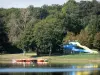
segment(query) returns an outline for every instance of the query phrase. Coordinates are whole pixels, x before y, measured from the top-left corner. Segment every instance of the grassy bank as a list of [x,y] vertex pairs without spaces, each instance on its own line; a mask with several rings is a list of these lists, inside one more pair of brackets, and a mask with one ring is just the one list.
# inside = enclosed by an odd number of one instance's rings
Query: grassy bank
[[4,54],[0,55],[0,63],[11,63],[12,59],[25,59],[32,58],[30,57],[37,55],[34,53],[26,53],[24,56],[21,52],[21,54]]
[[36,57],[36,54],[34,53],[26,53],[26,55],[20,54],[6,54],[0,55],[0,63],[11,63],[11,60],[14,59],[22,59],[35,58],[44,58],[48,59],[50,63],[100,63],[100,54],[81,54],[73,55],[69,55],[55,56],[46,56]]
[[80,54],[78,55],[70,55],[56,56],[52,56],[50,57],[51,63],[100,63],[100,55],[94,54]]

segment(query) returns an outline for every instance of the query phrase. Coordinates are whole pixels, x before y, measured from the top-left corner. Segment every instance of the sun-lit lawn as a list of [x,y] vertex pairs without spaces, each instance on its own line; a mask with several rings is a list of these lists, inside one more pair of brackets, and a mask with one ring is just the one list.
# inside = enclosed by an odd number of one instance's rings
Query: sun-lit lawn
[[[35,56],[37,54],[35,53],[26,53],[24,56],[21,52],[21,54],[4,54],[0,55],[0,63],[2,63],[2,62],[6,63],[11,62],[12,59],[27,59],[31,57],[31,56]],[[5,61],[6,61],[7,62],[5,62]]]
[[73,58],[77,59],[91,59],[100,58],[100,55],[98,54],[78,54],[74,55],[70,55],[58,56],[61,58],[75,59]]
[[0,55],[0,63],[10,63],[12,59],[24,59],[33,58],[37,58],[37,59],[39,58],[43,58],[47,59],[52,63],[85,63],[86,61],[86,63],[90,62],[94,62],[99,63],[100,61],[100,54],[80,54],[68,55],[64,55],[50,56],[46,56],[36,57],[36,53],[26,53],[25,55],[21,54],[6,54]]

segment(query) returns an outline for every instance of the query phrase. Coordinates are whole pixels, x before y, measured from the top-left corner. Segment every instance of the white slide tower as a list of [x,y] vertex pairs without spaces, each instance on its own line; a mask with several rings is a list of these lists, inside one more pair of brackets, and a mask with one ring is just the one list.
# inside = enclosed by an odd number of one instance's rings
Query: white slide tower
[[94,54],[98,54],[98,51],[91,50],[91,49],[87,47],[82,45],[78,42],[69,42],[69,44],[77,45],[78,47],[82,48],[88,53]]

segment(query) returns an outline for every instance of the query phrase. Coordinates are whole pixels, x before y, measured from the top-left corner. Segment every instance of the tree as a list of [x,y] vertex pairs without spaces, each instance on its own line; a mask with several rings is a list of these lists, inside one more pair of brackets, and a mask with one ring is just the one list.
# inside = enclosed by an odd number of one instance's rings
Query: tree
[[85,17],[91,14],[92,13],[91,8],[92,10],[93,5],[91,1],[81,1],[79,4],[79,10],[80,14],[79,12],[81,18]]
[[64,21],[66,28],[66,30],[74,33],[77,34],[80,32],[83,27],[81,23],[81,19],[79,17],[79,7],[78,3],[75,2],[75,0],[70,0],[66,3],[65,3],[62,9],[62,11],[65,16]]
[[51,6],[45,5],[42,6],[42,8],[48,11],[48,15],[54,15],[58,13],[61,13],[62,6],[57,4],[52,4]]
[[[31,35],[31,29],[33,28],[35,21],[36,23],[36,17],[35,19],[31,11],[33,10],[29,10],[29,8],[25,9],[20,9],[19,15],[20,15],[19,17],[16,13],[12,13],[11,16],[11,17],[7,25],[8,29],[8,31],[9,41],[14,45],[15,45],[19,48],[23,50],[23,52],[28,51],[30,48],[30,43],[33,43],[28,41],[30,41],[30,39],[28,39],[33,37],[29,36]],[[29,35],[27,35],[28,33]]]
[[33,32],[35,20],[33,18],[28,24],[28,25],[22,33],[20,37],[20,40],[16,43],[17,47],[23,50],[23,52],[35,50],[35,46],[36,46],[34,41],[34,37]]
[[48,53],[50,50],[51,48],[52,53],[55,52],[56,52],[57,48],[62,42],[63,36],[62,37],[63,31],[63,22],[59,19],[56,18],[52,16],[48,16],[46,19],[41,21],[35,25],[34,30],[34,39],[38,48],[41,50],[41,53]]
[[66,14],[71,14],[77,12],[78,6],[78,5],[75,0],[70,0],[66,3],[65,3],[62,9],[62,11],[64,14],[68,13]]
[[15,13],[12,13],[8,23],[7,22],[8,31],[9,41],[13,43],[14,44],[16,44],[17,41],[19,41],[21,36],[23,32],[27,27],[29,22],[30,22],[35,18],[31,17],[30,12],[28,9],[20,9],[20,10],[19,14],[18,12],[19,16]]
[[99,32],[95,35],[93,43],[93,46],[99,50],[100,52],[100,32]]
[[100,13],[100,3],[98,2],[96,1],[98,0],[93,0],[92,3],[93,7],[92,8],[92,14],[95,15],[99,15]]
[[76,40],[77,40],[83,45],[90,47],[89,39],[89,35],[87,31],[83,30],[81,30],[80,34],[76,35]]
[[99,16],[95,15],[93,15],[89,18],[91,18],[86,28],[84,29],[88,32],[89,36],[89,41],[91,45],[92,48],[93,46],[93,42],[95,34],[100,31],[100,26],[99,21],[100,23]]
[[[37,50],[37,54],[38,52],[45,53],[49,53],[51,56],[51,53],[57,52],[59,50],[63,39],[66,41],[71,40],[79,40],[79,42],[92,48],[93,48],[94,45],[96,49],[98,45],[96,39],[97,35],[99,38],[99,35],[96,34],[100,32],[100,4],[97,0],[87,1],[83,1],[77,2],[74,0],[68,0],[68,2],[67,2],[63,5],[54,4],[49,6],[48,5],[44,5],[41,7],[35,7],[32,5],[26,8],[10,8],[8,9],[0,8],[0,47],[3,49],[8,48],[6,44],[5,40],[8,42],[7,36],[9,39],[10,44],[16,46],[24,51],[34,50],[35,46]],[[11,49],[14,50],[16,49]],[[95,45],[97,44],[97,46]],[[51,51],[53,52],[50,52]]]
[[74,33],[77,34],[80,32],[83,27],[81,23],[81,20],[78,18],[79,17],[74,14],[71,15],[67,15],[65,18],[65,21],[64,21],[66,29],[66,30]]
[[8,42],[7,34],[6,33],[4,24],[3,17],[0,13],[0,53],[4,51],[6,51],[6,46]]
[[64,38],[63,40],[63,44],[65,44],[69,42],[70,41],[75,41],[76,39],[76,38],[75,34],[71,32],[67,32],[67,34]]
[[11,14],[11,17],[7,25],[8,31],[9,42],[12,42],[13,44],[17,42],[19,40],[19,36],[22,30],[20,28],[20,24],[21,26],[20,21],[17,17],[16,14],[12,13],[14,14]]
[[42,8],[41,7],[37,13],[37,18],[39,19],[43,19],[47,17],[48,15],[48,11],[46,9]]

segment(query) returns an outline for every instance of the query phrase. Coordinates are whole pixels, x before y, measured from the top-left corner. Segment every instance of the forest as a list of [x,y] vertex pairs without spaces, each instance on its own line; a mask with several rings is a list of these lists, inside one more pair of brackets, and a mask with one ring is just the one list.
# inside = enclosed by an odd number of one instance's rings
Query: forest
[[86,46],[92,49],[98,49],[99,52],[100,50],[100,2],[96,1],[98,0],[87,1],[83,1],[77,2],[74,0],[70,0],[68,1],[62,5],[55,4],[48,6],[50,5],[44,5],[41,7],[35,7],[32,5],[31,5],[26,8],[0,8],[0,53],[12,53],[29,52],[33,51],[37,52],[37,55],[44,54],[49,54],[50,50],[52,54],[55,53],[63,53],[62,46],[64,44],[68,42],[69,41],[77,41]]

